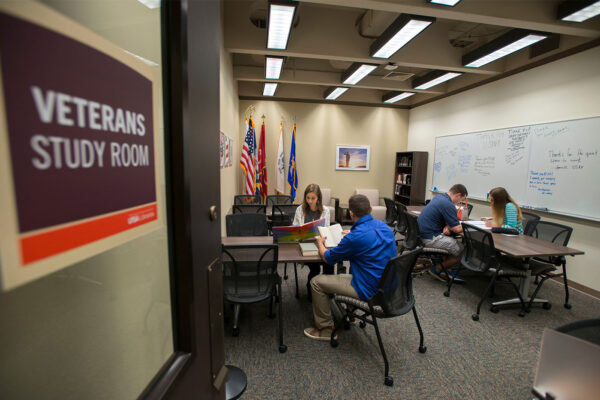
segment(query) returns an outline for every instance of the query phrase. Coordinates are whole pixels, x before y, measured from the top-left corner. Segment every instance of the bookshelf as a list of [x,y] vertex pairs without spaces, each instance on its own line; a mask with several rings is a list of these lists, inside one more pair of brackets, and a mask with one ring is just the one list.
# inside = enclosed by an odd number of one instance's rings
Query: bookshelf
[[425,189],[427,173],[428,152],[397,152],[396,155],[394,180],[394,199],[399,202],[406,205],[419,205],[424,204],[425,198]]

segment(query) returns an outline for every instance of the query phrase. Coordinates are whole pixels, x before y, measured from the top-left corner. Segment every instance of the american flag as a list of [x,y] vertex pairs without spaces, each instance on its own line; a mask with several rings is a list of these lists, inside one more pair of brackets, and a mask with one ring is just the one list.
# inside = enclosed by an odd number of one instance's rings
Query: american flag
[[255,146],[254,141],[254,124],[251,118],[245,122],[247,131],[244,142],[242,151],[240,164],[243,170],[245,177],[245,194],[250,195],[255,195],[255,163],[254,150]]

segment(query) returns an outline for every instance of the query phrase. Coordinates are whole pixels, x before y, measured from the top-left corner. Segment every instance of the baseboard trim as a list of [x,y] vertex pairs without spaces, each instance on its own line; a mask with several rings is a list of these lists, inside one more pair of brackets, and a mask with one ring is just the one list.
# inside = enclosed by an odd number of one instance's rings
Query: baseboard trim
[[[588,295],[597,299],[600,300],[600,291],[593,289],[573,281],[567,279],[569,287],[577,290]],[[551,279],[554,280],[554,281],[562,285],[564,285],[562,277],[556,277]]]

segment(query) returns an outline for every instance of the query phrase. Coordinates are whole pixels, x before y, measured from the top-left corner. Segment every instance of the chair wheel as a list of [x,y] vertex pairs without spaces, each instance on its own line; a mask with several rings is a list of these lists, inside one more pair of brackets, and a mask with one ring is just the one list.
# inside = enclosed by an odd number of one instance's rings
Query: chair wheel
[[573,308],[572,307],[572,305],[568,303],[565,303],[564,306],[564,308],[569,309]]
[[344,328],[345,330],[349,330],[350,328],[350,323],[347,319],[345,322],[344,320]]
[[479,314],[473,314],[472,317],[473,320],[475,321],[479,321]]
[[389,376],[386,376],[384,382],[386,386],[393,386],[393,378]]
[[490,309],[491,312],[493,313],[497,313],[499,312],[499,308],[496,306],[492,306]]
[[240,335],[239,334],[240,331],[238,327],[236,327],[232,329],[232,336],[236,337]]
[[518,317],[523,317],[527,314],[523,311],[520,311],[518,315],[520,316]]
[[337,340],[335,339],[331,339],[330,342],[331,347],[336,348],[338,345],[339,344]]
[[546,303],[543,303],[542,307],[547,310],[550,310],[552,306],[552,304],[548,302],[544,302]]
[[363,321],[362,320],[359,324],[360,329],[361,328],[365,328],[366,327],[366,323]]
[[449,297],[450,293],[447,291],[446,291],[442,294],[446,297]]
[[283,344],[279,346],[279,352],[281,353],[285,353],[287,350],[287,345]]
[[427,347],[425,346],[420,346],[419,348],[419,352],[421,353],[425,353],[427,351]]

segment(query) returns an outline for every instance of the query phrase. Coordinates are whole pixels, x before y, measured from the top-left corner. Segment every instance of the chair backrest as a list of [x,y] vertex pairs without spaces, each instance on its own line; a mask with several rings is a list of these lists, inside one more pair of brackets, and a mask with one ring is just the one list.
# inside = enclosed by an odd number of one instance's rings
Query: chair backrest
[[379,282],[376,294],[369,300],[374,305],[379,305],[383,310],[384,314],[383,318],[396,316],[405,314],[413,308],[415,302],[413,293],[412,282],[412,272],[421,249],[417,249],[404,253],[389,260]]
[[260,196],[252,195],[235,195],[234,198],[234,205],[251,204],[262,204],[262,200]]
[[[556,223],[544,221],[537,221],[534,229],[531,235],[536,238],[554,243],[563,246],[567,246],[573,229],[568,226]],[[554,262],[559,260],[555,257],[536,257],[536,259],[542,260],[548,262]]]
[[238,213],[236,214],[232,214],[226,215],[226,232],[227,236],[268,236],[268,228],[266,215],[257,213]]
[[361,194],[366,196],[369,200],[371,207],[380,205],[379,204],[379,190],[377,189],[356,189],[354,194]]
[[411,250],[415,249],[422,244],[422,242],[418,225],[417,217],[405,211],[404,215],[405,215],[407,223],[407,227],[403,244],[404,249]]
[[397,220],[397,209],[392,199],[385,197],[384,196],[384,201],[386,209],[385,222],[390,226],[394,226]]
[[594,319],[588,319],[571,322],[567,324],[555,328],[556,331],[560,332],[600,345],[600,318],[596,318]]
[[478,272],[485,272],[490,268],[494,268],[498,265],[496,257],[496,252],[491,232],[471,225],[467,225],[463,223],[462,225],[464,238],[465,249],[462,256],[461,263],[467,269]]
[[234,204],[232,210],[233,214],[240,213],[255,213],[266,214],[266,207],[265,205],[257,204]]
[[298,205],[294,204],[281,204],[277,205],[273,205],[271,218],[272,226],[288,226],[292,224]]
[[533,233],[539,220],[540,220],[540,216],[537,215],[532,213],[522,211],[522,217],[523,215],[522,224],[524,228],[524,235],[532,236]]
[[408,228],[408,222],[406,214],[407,213],[407,209],[405,205],[399,202],[393,202],[396,208],[396,212],[397,218],[395,229],[399,234],[405,235],[406,231]]
[[468,213],[467,216],[470,216],[471,212],[473,208],[473,205],[471,204],[467,204]]
[[291,196],[287,195],[268,195],[266,199],[266,204],[267,206],[281,204],[292,204],[293,202]]
[[425,205],[430,204],[428,203],[432,200],[430,199],[426,199],[424,203]]
[[226,299],[233,302],[237,301],[246,302],[259,301],[270,295],[277,280],[278,246],[275,244],[264,244],[262,245],[222,245],[223,281],[223,288]]
[[323,206],[329,206],[331,203],[331,189],[327,188],[321,188],[322,198],[322,202]]

